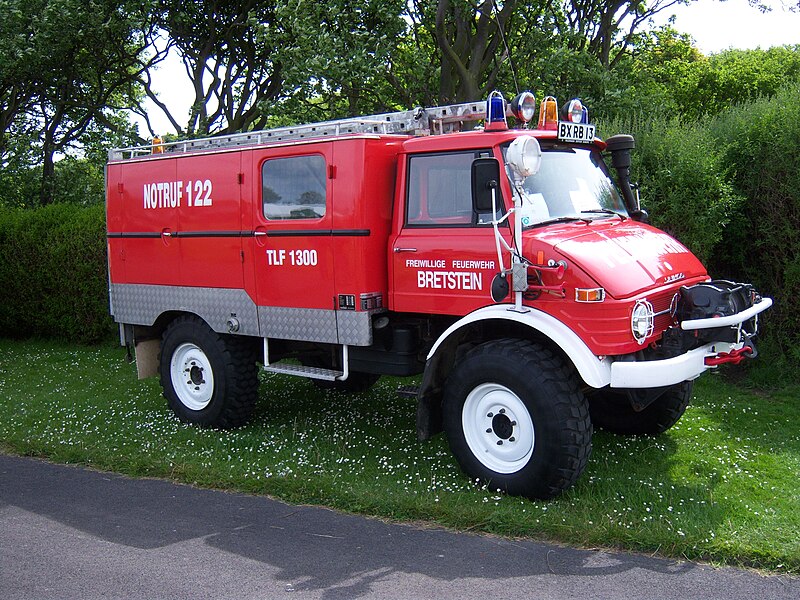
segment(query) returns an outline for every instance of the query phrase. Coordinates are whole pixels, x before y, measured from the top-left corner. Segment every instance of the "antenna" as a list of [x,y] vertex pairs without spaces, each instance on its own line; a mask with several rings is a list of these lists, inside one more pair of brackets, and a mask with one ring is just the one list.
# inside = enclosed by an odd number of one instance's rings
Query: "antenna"
[[499,31],[503,45],[505,49],[514,82],[516,95],[519,95],[520,91],[515,67],[509,47],[507,43],[505,34],[501,23],[497,16],[499,11],[497,7],[496,0],[491,0],[493,15]]

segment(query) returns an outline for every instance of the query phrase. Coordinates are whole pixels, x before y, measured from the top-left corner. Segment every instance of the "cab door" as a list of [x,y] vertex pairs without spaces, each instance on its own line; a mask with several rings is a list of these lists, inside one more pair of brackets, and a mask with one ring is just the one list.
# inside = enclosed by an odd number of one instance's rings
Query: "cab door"
[[334,301],[334,261],[332,243],[333,199],[332,146],[329,142],[299,146],[257,150],[253,152],[253,248],[256,296],[261,332],[265,337],[337,343],[336,317]]
[[[408,155],[406,167],[403,227],[392,243],[393,309],[402,312],[420,312],[436,314],[462,315],[491,303],[490,291],[492,279],[499,269],[493,229],[490,224],[491,214],[475,215],[472,209],[471,188],[471,168],[473,159],[492,155],[491,151],[487,149],[452,152]],[[506,239],[511,239],[508,227],[504,225],[501,229]],[[498,197],[498,208],[502,208],[502,198]]]

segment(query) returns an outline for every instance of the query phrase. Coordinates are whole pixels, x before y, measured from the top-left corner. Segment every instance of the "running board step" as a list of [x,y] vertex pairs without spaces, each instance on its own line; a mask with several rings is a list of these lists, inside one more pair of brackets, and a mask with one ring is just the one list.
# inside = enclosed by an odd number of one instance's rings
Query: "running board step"
[[419,386],[413,385],[400,385],[397,389],[397,394],[402,397],[413,398],[417,399],[419,390]]
[[264,367],[265,371],[269,372],[330,381],[334,381],[338,378],[344,375],[343,371],[334,370],[295,364],[288,364],[274,363]]

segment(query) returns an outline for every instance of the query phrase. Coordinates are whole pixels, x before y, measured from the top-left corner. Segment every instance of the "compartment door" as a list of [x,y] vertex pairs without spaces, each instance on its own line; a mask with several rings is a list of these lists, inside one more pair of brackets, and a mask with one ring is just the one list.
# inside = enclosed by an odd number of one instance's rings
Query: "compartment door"
[[178,238],[181,258],[181,285],[188,287],[242,289],[244,284],[243,275],[241,197],[241,152],[233,152],[206,156],[178,158],[177,178],[181,183],[181,202]]
[[332,235],[333,211],[332,146],[329,142],[296,147],[259,150],[253,153],[253,180],[256,187],[253,191],[253,248],[256,296],[261,332],[265,337],[338,343],[334,294],[335,286]]

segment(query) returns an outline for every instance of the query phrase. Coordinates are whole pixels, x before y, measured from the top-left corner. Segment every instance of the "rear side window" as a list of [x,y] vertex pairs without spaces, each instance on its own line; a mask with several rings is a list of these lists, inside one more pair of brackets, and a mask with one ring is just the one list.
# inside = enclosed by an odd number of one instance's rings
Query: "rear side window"
[[409,157],[406,215],[406,224],[413,226],[470,226],[473,222],[471,191],[471,168],[473,160],[478,157],[491,155],[490,150],[480,151],[467,151],[469,152],[417,155]]
[[264,162],[262,169],[262,199],[264,216],[270,220],[317,219],[324,217],[326,212],[326,165],[324,157],[320,155],[301,156],[271,159]]

